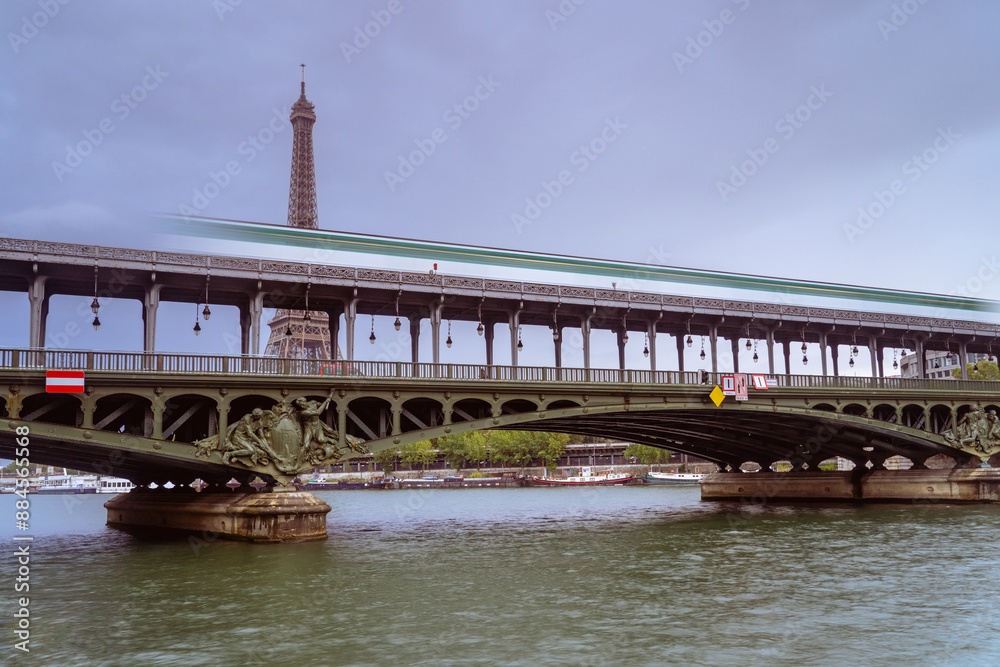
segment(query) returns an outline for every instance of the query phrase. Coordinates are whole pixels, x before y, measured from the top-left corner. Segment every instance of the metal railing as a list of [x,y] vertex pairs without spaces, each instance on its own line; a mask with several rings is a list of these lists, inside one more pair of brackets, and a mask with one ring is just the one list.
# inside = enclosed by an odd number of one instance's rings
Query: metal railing
[[[722,377],[733,373],[714,373],[702,371],[657,371],[630,369],[569,368],[470,364],[443,364],[377,361],[294,359],[257,356],[223,356],[188,354],[94,351],[50,349],[0,349],[0,370],[27,370],[72,369],[99,372],[222,375],[239,375],[378,378],[539,382],[698,385],[723,385]],[[800,375],[767,375],[780,387],[869,389],[929,389],[1000,393],[1000,383],[980,380],[967,380]]]

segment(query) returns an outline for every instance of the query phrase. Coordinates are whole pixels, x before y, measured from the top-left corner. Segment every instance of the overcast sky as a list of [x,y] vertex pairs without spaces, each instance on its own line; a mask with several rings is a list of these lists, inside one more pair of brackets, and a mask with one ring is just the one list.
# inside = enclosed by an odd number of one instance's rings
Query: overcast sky
[[[1000,299],[998,252],[1000,112],[1000,4],[986,0],[955,3],[916,0],[612,2],[600,0],[474,2],[362,1],[336,3],[215,0],[164,3],[7,1],[0,7],[4,39],[0,84],[0,233],[6,236],[155,248],[159,240],[140,231],[147,214],[195,211],[204,216],[282,224],[286,221],[291,143],[288,109],[299,95],[300,63],[306,63],[307,97],[317,106],[314,142],[321,228],[942,293]],[[12,316],[0,344],[26,344],[27,298],[4,293],[0,299]],[[136,348],[136,333],[123,323],[126,338],[96,342],[87,331],[70,346]],[[237,167],[223,188],[205,188],[229,162]],[[188,349],[164,331],[168,347]]]

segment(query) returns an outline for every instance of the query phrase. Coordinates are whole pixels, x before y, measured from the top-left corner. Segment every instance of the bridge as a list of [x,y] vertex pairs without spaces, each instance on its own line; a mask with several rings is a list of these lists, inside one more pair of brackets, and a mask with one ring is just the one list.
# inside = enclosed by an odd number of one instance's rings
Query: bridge
[[[310,360],[259,357],[0,349],[1,455],[13,456],[15,425],[29,424],[33,435],[32,460],[118,474],[141,484],[189,481],[195,477],[220,485],[233,478],[247,483],[258,476],[269,483],[286,483],[296,474],[336,460],[463,431],[496,428],[562,432],[627,440],[696,455],[733,472],[749,461],[767,471],[775,461],[791,459],[797,469],[815,467],[823,459],[841,455],[860,468],[882,469],[886,458],[902,455],[920,470],[928,458],[944,453],[959,467],[978,466],[1000,449],[1000,425],[963,444],[958,427],[978,412],[1000,411],[1000,397],[993,382],[980,381],[776,375],[774,387],[749,390],[746,402],[727,397],[718,406],[709,396],[723,375],[693,372]],[[330,438],[328,449],[310,458],[274,454],[275,442],[240,449],[220,437],[241,421],[250,425],[283,404],[292,413],[299,398],[322,406],[314,415]],[[53,368],[84,369],[86,389],[82,394],[47,393],[44,373]]]
[[[124,476],[141,485],[185,482],[197,477],[218,488],[233,478],[245,485],[257,478],[279,490],[300,472],[357,455],[463,431],[496,428],[562,432],[627,440],[700,456],[732,474],[751,461],[766,472],[775,461],[791,460],[794,473],[813,475],[820,461],[837,455],[855,462],[855,476],[881,473],[887,457],[905,456],[919,476],[932,456],[952,461],[955,469],[941,484],[953,490],[957,473],[1000,460],[1000,400],[995,383],[967,380],[964,363],[970,353],[993,354],[1000,326],[989,322],[454,276],[0,239],[0,289],[26,291],[31,308],[29,347],[0,349],[0,457],[16,454],[18,427],[30,429],[31,461]],[[45,347],[49,297],[55,294],[136,299],[143,304],[144,352],[72,351]],[[240,308],[241,354],[214,356],[163,353],[155,350],[156,312],[161,300],[232,305]],[[344,325],[347,344],[341,360],[287,359],[256,356],[264,306],[326,312],[333,335]],[[354,331],[359,315],[406,318],[413,339],[410,361],[366,361],[354,359]],[[762,342],[773,386],[750,390],[746,401],[713,401],[709,394],[727,375],[739,373],[742,347]],[[446,320],[477,321],[486,344],[483,364],[440,364],[441,323]],[[545,327],[553,333],[553,366],[519,366],[520,330],[526,326]],[[165,525],[188,506],[153,507],[140,494],[116,511],[120,523]],[[599,328],[616,333],[619,369],[590,368],[590,333]],[[883,350],[907,348],[917,352],[919,378],[884,378]],[[925,353],[944,349],[960,356],[963,380],[928,380]],[[84,391],[78,394],[46,392],[46,372],[55,369],[84,370]],[[790,374],[791,344],[820,345],[819,375]],[[898,293],[900,302],[976,311],[990,308],[962,298]],[[583,334],[583,368],[562,367],[563,328],[577,326]],[[684,352],[694,335],[708,341],[712,372],[684,371]],[[840,376],[839,354],[857,356],[859,346],[868,351],[872,377]],[[631,332],[643,336],[649,370],[625,368],[625,350]],[[511,365],[494,364],[494,326],[502,322],[510,327]],[[656,335],[674,337],[678,370],[657,370]],[[432,324],[432,363],[419,362],[417,343],[423,318]],[[729,498],[753,492],[750,478],[765,479],[766,473],[738,475],[732,490],[713,493]],[[208,526],[226,534],[232,504],[218,507],[215,523],[179,523],[177,527]],[[299,512],[315,537],[326,533],[315,504]],[[719,371],[718,341],[728,339],[732,348],[732,374]],[[963,479],[971,485],[1000,497],[1000,480]],[[781,345],[786,372],[775,373],[775,347]],[[949,490],[943,497],[967,497]],[[259,516],[256,505],[245,516]]]

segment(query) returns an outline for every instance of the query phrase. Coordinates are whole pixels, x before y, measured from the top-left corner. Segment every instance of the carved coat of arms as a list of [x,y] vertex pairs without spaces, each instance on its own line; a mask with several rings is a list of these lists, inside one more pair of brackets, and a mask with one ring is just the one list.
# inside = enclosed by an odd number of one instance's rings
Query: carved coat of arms
[[362,440],[349,435],[345,436],[346,449],[339,448],[339,433],[321,421],[320,417],[330,404],[330,397],[321,402],[299,397],[291,402],[281,401],[269,410],[256,408],[228,428],[224,438],[216,435],[195,442],[197,457],[206,458],[219,451],[224,464],[229,465],[235,461],[248,467],[264,467],[272,463],[281,473],[294,474],[342,459],[348,450],[361,453],[367,452]]

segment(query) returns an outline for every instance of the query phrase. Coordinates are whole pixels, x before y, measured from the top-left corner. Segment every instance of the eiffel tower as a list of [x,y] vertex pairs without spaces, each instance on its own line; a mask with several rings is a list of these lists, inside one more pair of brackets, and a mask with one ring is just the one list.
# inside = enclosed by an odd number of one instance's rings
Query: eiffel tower
[[[303,74],[300,97],[293,105],[290,119],[293,130],[293,147],[287,224],[293,227],[318,229],[318,220],[313,153],[312,128],[316,118],[313,104],[305,97],[304,68],[302,64]],[[293,358],[334,359],[325,312],[279,309],[269,322],[270,332],[264,355]]]

